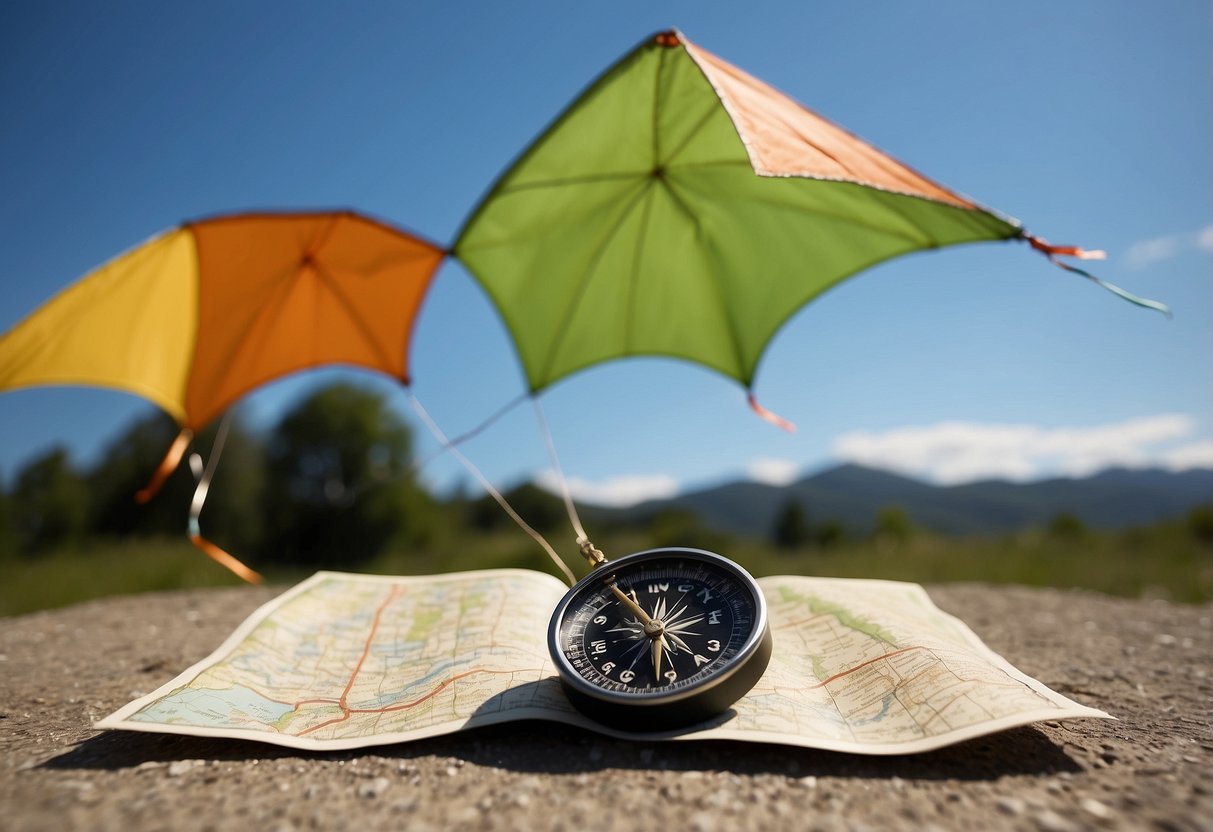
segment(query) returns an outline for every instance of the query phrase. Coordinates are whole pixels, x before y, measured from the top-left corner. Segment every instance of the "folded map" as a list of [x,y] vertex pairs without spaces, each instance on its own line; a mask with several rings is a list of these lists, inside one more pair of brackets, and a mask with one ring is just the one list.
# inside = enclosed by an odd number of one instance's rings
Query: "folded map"
[[774,647],[767,673],[732,709],[710,723],[675,732],[632,734],[604,727],[579,714],[565,699],[546,648],[547,621],[567,587],[551,575],[523,570],[488,570],[432,576],[396,577],[320,572],[254,611],[216,651],[169,682],[97,723],[97,727],[255,740],[302,749],[344,749],[401,742],[512,720],[554,720],[613,736],[652,739],[722,739],[777,743],[866,754],[918,753],[1033,721],[1109,715],[1076,703],[1022,673],[990,649],[960,620],[937,609],[919,585],[890,581],[776,576],[759,580],[768,602]]

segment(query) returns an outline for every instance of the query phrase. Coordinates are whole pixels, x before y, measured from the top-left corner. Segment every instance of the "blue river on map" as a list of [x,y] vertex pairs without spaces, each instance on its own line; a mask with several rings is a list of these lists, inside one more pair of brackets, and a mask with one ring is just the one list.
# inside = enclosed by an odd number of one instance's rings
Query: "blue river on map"
[[[410,696],[404,696],[404,692],[413,690],[420,687],[439,684],[449,678],[450,672],[466,664],[466,661],[452,660],[444,660],[433,665],[427,674],[421,677],[410,681],[403,689],[385,692],[379,696],[359,701],[354,707],[367,708],[387,707],[400,704],[402,700],[414,698]],[[430,690],[422,690],[416,693],[422,695]]]
[[[275,722],[285,714],[294,710],[292,705],[272,701],[249,689],[241,686],[219,690],[193,689],[186,688],[175,692],[151,704],[132,716],[131,720],[210,726],[237,726],[246,727],[250,719],[256,722],[270,724]],[[238,713],[245,716],[240,719],[233,718]]]

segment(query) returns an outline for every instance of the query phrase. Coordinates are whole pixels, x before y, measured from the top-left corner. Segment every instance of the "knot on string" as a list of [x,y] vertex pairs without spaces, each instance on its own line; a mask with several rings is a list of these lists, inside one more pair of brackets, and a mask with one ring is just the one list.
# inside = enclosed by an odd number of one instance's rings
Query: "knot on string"
[[582,536],[577,539],[580,554],[589,564],[593,569],[604,563],[608,560],[603,552],[599,549],[586,537]]
[[1106,252],[1102,250],[1089,250],[1076,246],[1055,245],[1040,237],[1025,233],[1025,238],[1033,248],[1052,260],[1058,255],[1069,256],[1084,260],[1101,260],[1106,259]]

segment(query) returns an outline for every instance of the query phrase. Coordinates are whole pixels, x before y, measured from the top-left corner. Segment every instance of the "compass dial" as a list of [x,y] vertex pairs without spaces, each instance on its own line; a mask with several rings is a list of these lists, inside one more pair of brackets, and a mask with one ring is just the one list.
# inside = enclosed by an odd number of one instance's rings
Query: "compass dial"
[[690,549],[660,549],[634,554],[601,566],[571,589],[553,615],[548,644],[572,703],[597,720],[633,730],[664,729],[701,721],[725,710],[754,684],[765,668],[771,650],[765,603],[754,580],[739,566],[716,554]]

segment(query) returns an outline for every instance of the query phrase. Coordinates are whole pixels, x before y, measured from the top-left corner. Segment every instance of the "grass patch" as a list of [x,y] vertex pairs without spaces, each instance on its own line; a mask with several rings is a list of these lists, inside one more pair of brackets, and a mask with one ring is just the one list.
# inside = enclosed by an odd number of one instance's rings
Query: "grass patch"
[[[1180,523],[1121,533],[1083,533],[1070,536],[1033,532],[998,538],[953,539],[918,533],[906,540],[853,540],[822,548],[782,549],[760,541],[716,539],[712,546],[759,576],[778,574],[879,578],[930,583],[974,581],[1088,589],[1121,596],[1162,598],[1191,603],[1213,601],[1213,545],[1194,536]],[[0,615],[14,615],[106,596],[185,588],[240,585],[240,581],[182,540],[143,540],[106,543],[26,557],[8,556],[0,560]],[[519,532],[509,529],[485,534],[450,535],[427,546],[392,550],[365,564],[348,564],[336,559],[323,568],[394,575],[429,574],[492,568],[523,568],[557,574],[544,552]],[[610,557],[654,546],[644,532],[632,531],[601,535],[597,542]],[[310,568],[277,567],[264,569],[268,582],[280,585],[296,582],[312,572]],[[577,558],[574,546],[564,536],[548,535],[571,562]],[[586,573],[584,565],[571,563],[578,576]]]
[[913,581],[923,583],[969,581],[1022,584],[1032,586],[1088,589],[1119,596],[1160,598],[1191,603],[1213,601],[1213,546],[1196,541],[1180,527],[1162,528],[1119,534],[1086,534],[1072,539],[1034,532],[999,538],[956,539],[921,535],[905,542],[867,541],[844,544],[827,549],[778,550],[768,546],[740,543],[733,556],[758,575],[789,573],[839,577],[863,577]]
[[[186,541],[158,540],[140,540],[129,542],[97,543],[83,547],[21,557],[9,556],[0,562],[0,615],[15,615],[107,596],[186,588],[241,585],[242,581],[215,564]],[[269,577],[275,581],[291,580],[297,573],[274,573]]]

